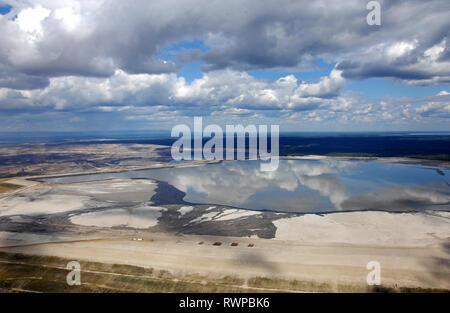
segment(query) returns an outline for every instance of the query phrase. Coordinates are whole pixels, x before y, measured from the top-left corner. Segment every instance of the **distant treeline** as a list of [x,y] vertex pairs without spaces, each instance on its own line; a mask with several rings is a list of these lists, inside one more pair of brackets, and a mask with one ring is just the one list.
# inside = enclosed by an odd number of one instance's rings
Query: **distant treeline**
[[[336,134],[320,135],[316,134],[300,135],[281,135],[279,139],[279,152],[281,156],[321,155],[330,156],[356,156],[379,157],[408,157],[441,160],[450,160],[450,135],[432,135],[372,134],[350,134]],[[170,146],[178,138],[161,137],[147,139],[141,138],[100,141],[89,141],[77,142],[84,144],[116,143],[129,144],[156,144]],[[270,139],[268,139],[268,146],[270,151]],[[209,139],[204,137],[203,144]],[[248,148],[248,137],[245,144]],[[224,148],[226,145],[224,138]]]
[[417,136],[413,135],[401,135],[391,136],[387,135],[369,136],[348,136],[316,137],[280,137],[280,155],[304,155],[355,156],[399,157],[409,157],[444,160],[450,160],[450,136],[434,135]]

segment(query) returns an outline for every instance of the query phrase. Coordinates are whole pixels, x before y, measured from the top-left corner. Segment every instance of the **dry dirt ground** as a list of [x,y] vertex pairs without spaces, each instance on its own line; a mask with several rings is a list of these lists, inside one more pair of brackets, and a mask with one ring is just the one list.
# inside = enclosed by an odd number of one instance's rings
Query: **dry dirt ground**
[[[0,251],[10,253],[1,255],[0,264],[2,269],[0,281],[3,288],[22,288],[32,280],[29,275],[41,277],[32,270],[28,271],[12,254],[25,254],[31,256],[27,259],[27,264],[41,267],[56,266],[64,273],[68,273],[64,266],[70,261],[77,261],[88,266],[81,265],[82,281],[85,273],[89,274],[86,282],[92,283],[89,270],[91,262],[98,263],[101,271],[102,266],[110,268],[109,272],[120,274],[114,267],[131,266],[145,272],[166,273],[168,280],[184,282],[192,281],[193,286],[184,286],[182,290],[212,291],[255,291],[255,286],[266,291],[292,292],[305,291],[336,292],[364,292],[372,289],[366,283],[367,270],[366,265],[369,261],[376,260],[381,264],[382,285],[385,290],[398,291],[410,291],[419,290],[438,291],[450,289],[448,278],[448,266],[441,264],[448,262],[448,246],[425,248],[376,247],[352,245],[313,244],[309,245],[286,241],[249,238],[238,238],[215,236],[173,235],[143,232],[134,237],[126,237],[67,241],[52,243],[42,243],[4,248]],[[38,256],[58,256],[58,262],[51,262],[44,258],[36,265],[34,260]],[[140,290],[138,286],[128,286],[109,284],[110,288]],[[65,284],[65,275],[60,276],[55,282],[58,286]],[[13,265],[22,267],[10,273]],[[203,285],[202,289],[196,290],[198,284]],[[62,291],[71,291],[66,286]],[[40,291],[35,284],[33,290]],[[232,280],[232,284],[223,282]],[[218,284],[226,285],[218,288]]]
[[28,144],[0,147],[0,178],[20,176],[46,175],[70,173],[81,173],[93,171],[116,170],[127,170],[151,166],[170,160],[170,147],[151,144],[113,144],[106,141],[96,144],[84,144],[81,142],[77,142],[62,144]]

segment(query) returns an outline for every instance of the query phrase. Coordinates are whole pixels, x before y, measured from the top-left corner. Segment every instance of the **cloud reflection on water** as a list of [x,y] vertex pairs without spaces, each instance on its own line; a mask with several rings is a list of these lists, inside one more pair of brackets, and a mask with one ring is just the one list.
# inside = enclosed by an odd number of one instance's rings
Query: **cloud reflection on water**
[[[233,162],[203,167],[181,168],[174,170],[161,170],[155,178],[165,180],[187,194],[184,200],[193,202],[223,204],[252,209],[263,209],[296,212],[319,212],[349,210],[364,210],[368,209],[387,210],[450,209],[450,201],[449,188],[434,171],[426,171],[419,167],[396,164],[385,164],[377,162],[365,162],[326,160],[282,160],[277,171],[269,172],[261,172],[257,161]],[[405,183],[410,174],[414,178]]]
[[260,172],[259,161],[237,161],[191,167],[167,168],[152,170],[106,174],[101,174],[51,179],[56,182],[68,182],[112,178],[147,178],[165,181],[187,194],[183,200],[190,202],[225,205],[258,210],[272,210],[286,212],[325,212],[349,210],[384,210],[395,211],[436,209],[441,210],[450,210],[450,190],[447,180],[449,170],[443,170],[446,175],[440,175],[434,170],[420,166],[371,161],[346,161],[329,159],[321,160],[280,160],[279,168],[272,172]]

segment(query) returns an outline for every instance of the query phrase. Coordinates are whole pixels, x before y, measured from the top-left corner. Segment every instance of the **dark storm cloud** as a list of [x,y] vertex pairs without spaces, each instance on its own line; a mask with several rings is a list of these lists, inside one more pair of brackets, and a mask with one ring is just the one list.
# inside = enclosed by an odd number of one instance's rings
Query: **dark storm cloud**
[[37,76],[33,76],[20,73],[16,73],[7,75],[1,75],[4,73],[0,73],[0,88],[6,88],[20,90],[28,90],[44,88],[48,86],[49,82],[48,78],[44,77]]
[[408,80],[419,80],[423,79],[430,78],[430,75],[419,71],[409,70],[399,68],[394,65],[386,64],[371,64],[367,65],[363,63],[354,62],[348,61],[344,61],[337,66],[338,69],[343,71],[343,76],[348,79],[361,79],[377,77],[379,78],[394,77],[399,79]]
[[[46,77],[66,75],[96,76],[103,77],[112,75],[115,69],[119,68],[129,73],[166,73],[178,71],[178,64],[159,59],[163,48],[183,40],[199,39],[204,41],[209,48],[206,52],[179,52],[181,61],[203,61],[205,71],[229,68],[240,70],[278,68],[294,68],[313,58],[324,57],[342,61],[343,76],[349,78],[392,77],[404,80],[423,80],[450,75],[447,71],[428,69],[419,70],[413,66],[426,67],[447,60],[444,54],[436,60],[421,60],[424,52],[448,38],[450,27],[448,16],[450,12],[450,2],[446,0],[420,1],[381,1],[382,13],[382,25],[373,27],[366,24],[366,0],[338,1],[185,1],[109,1],[101,2],[75,1],[55,2],[42,0],[30,2],[24,1],[12,1],[13,13],[0,19],[0,27],[7,38],[1,42],[0,57],[3,63],[14,64],[17,72]],[[411,49],[400,55],[395,53],[395,43],[408,42],[413,44]],[[39,15],[40,22],[29,23]],[[449,40],[442,43],[448,51]],[[18,14],[18,18],[12,22],[12,14]],[[352,67],[347,66],[351,59]]]

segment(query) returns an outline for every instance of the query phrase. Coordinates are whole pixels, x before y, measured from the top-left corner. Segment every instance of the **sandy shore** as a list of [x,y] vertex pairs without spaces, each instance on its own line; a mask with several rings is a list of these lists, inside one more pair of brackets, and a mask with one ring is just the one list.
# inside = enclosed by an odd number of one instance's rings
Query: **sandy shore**
[[[438,212],[434,215],[426,214],[374,212],[347,212],[322,215],[310,214],[273,221],[277,228],[275,239],[267,239],[240,237],[196,235],[174,235],[142,229],[129,230],[74,226],[76,235],[81,230],[90,229],[89,236],[63,236],[0,232],[1,251],[36,255],[55,256],[72,260],[131,265],[170,271],[175,276],[201,275],[213,278],[233,276],[245,279],[264,277],[328,284],[335,292],[349,287],[363,291],[367,288],[366,277],[369,272],[366,268],[367,262],[374,261],[380,262],[383,287],[437,288],[450,290],[449,270],[450,251],[449,244],[450,232],[448,212]],[[212,245],[218,242],[222,245]]]
[[[245,278],[260,276],[328,283],[336,285],[336,291],[343,285],[366,286],[366,277],[369,272],[366,268],[367,263],[374,260],[381,264],[382,286],[396,286],[450,289],[448,278],[448,269],[441,264],[448,261],[448,247],[416,247],[412,248],[390,247],[376,247],[356,245],[319,244],[309,245],[296,243],[291,241],[225,237],[215,236],[176,236],[165,234],[152,234],[144,233],[140,242],[130,237],[118,239],[90,240],[73,242],[50,243],[0,249],[4,251],[29,254],[57,256],[80,261],[81,260],[132,265],[168,270],[175,274],[199,274],[213,277],[233,275]],[[213,242],[222,242],[222,246],[213,246]],[[232,242],[238,243],[238,246],[230,246]],[[248,248],[249,242],[255,245]]]
[[322,215],[314,214],[308,214],[296,217],[280,219],[273,222],[277,228],[276,239],[293,241],[298,243],[317,244],[346,244],[387,247],[427,247],[439,246],[450,242],[450,212],[413,213],[393,213],[377,211],[362,211],[358,212],[330,213]]

